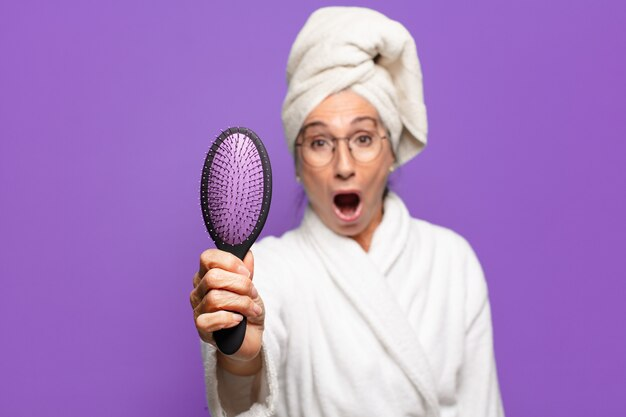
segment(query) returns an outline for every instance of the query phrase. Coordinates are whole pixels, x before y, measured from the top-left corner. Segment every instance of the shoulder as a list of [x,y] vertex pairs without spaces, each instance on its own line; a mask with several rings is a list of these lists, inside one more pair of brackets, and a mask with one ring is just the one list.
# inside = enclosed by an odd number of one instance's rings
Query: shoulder
[[[287,232],[280,236],[268,236],[255,243],[251,248],[254,258],[255,280],[263,280],[267,286],[277,286],[284,288],[291,286],[305,259],[307,258],[296,228]],[[289,277],[288,281],[284,277]]]
[[417,240],[418,250],[423,253],[428,253],[434,264],[439,267],[444,266],[446,270],[450,272],[449,277],[456,285],[460,285],[470,299],[483,299],[487,293],[487,286],[483,268],[474,248],[465,236],[449,228],[420,219],[412,218],[411,222],[413,238]]
[[284,233],[282,236],[266,236],[254,244],[252,248],[256,261],[257,258],[267,258],[268,260],[275,259],[283,259],[286,254],[294,254],[299,246],[299,238],[297,228]]
[[428,244],[435,247],[440,251],[459,258],[459,260],[465,260],[469,257],[476,257],[475,251],[467,239],[459,233],[447,227],[435,224],[425,220],[411,217],[411,232],[424,244]]

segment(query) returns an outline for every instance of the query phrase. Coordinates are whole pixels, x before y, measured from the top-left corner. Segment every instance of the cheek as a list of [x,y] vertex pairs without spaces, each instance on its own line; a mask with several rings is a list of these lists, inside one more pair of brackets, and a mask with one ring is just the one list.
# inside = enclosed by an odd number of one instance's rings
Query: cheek
[[381,196],[387,183],[387,179],[388,177],[387,172],[382,171],[382,172],[379,171],[374,175],[369,187],[372,194],[377,198]]
[[326,193],[327,185],[328,181],[327,181],[325,172],[312,171],[306,168],[300,171],[300,177],[304,188],[310,202],[314,205],[319,204],[322,200]]
[[369,179],[366,186],[366,192],[372,200],[376,200],[381,197],[387,184],[388,180],[389,172],[388,168],[383,168],[387,165],[383,165],[369,173]]
[[382,163],[375,168],[373,168],[369,174],[370,181],[369,182],[371,187],[377,189],[383,189],[387,183],[388,177],[390,173],[389,167],[390,167],[392,162],[385,159]]
[[374,179],[376,186],[380,189],[381,195],[387,183],[390,174],[390,170],[395,160],[393,155],[389,149],[387,149],[383,156],[381,164],[374,174],[375,179]]

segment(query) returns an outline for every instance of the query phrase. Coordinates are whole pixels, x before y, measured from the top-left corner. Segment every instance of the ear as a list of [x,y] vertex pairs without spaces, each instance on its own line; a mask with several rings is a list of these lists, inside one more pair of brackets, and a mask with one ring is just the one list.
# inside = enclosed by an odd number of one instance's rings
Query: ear
[[392,158],[392,162],[389,168],[389,171],[390,173],[394,171],[396,167],[397,159],[397,158],[394,151],[391,140],[389,139],[387,140],[390,152]]
[[295,176],[297,182],[301,184],[301,180],[302,172],[301,174],[302,166],[302,161],[301,161],[297,151],[295,151],[293,156],[294,160],[294,164]]
[[302,165],[298,155],[298,152],[296,151],[293,156],[294,160],[294,168],[297,179],[301,174],[301,165]]
[[391,154],[393,160],[392,165],[393,169],[395,169],[395,165],[397,161],[391,138],[391,134],[390,130],[385,127],[384,128],[386,135],[387,140],[386,141],[388,144]]

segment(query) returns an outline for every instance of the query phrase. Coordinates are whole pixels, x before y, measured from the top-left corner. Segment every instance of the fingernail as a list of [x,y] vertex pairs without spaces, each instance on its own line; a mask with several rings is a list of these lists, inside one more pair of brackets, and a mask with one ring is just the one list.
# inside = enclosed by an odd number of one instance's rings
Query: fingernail
[[237,322],[241,322],[243,320],[243,316],[238,314],[234,314],[234,312],[232,315],[233,321]]
[[252,298],[257,298],[258,296],[258,292],[255,287],[256,286],[252,285],[251,294]]
[[248,270],[245,266],[241,265],[240,265],[237,270],[238,273],[244,275],[245,275],[249,277],[250,274]]
[[262,311],[262,309],[259,305],[255,303],[253,309],[254,311],[257,315],[261,315]]

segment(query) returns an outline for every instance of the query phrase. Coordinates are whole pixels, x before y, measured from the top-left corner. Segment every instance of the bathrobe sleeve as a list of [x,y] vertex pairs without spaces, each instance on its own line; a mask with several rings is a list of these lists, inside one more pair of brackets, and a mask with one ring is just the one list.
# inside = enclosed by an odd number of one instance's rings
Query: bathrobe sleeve
[[474,252],[468,243],[464,241],[466,256],[465,268],[466,276],[466,303],[465,338],[463,358],[463,362],[460,370],[458,390],[459,417],[499,417],[504,416],[499,389],[493,345],[491,315],[487,287],[482,268]]
[[208,405],[212,417],[243,416],[249,417],[272,416],[275,411],[275,400],[277,396],[278,384],[277,377],[280,358],[280,348],[278,343],[278,338],[274,336],[266,329],[263,336],[263,344],[261,352],[262,358],[262,369],[255,375],[244,377],[233,375],[216,366],[216,350],[213,346],[201,341],[205,375],[205,382]]
[[285,274],[280,267],[282,263],[263,249],[271,245],[273,239],[269,238],[266,244],[253,248],[255,259],[255,270],[254,283],[265,304],[266,315],[261,352],[262,358],[262,368],[256,375],[245,377],[233,375],[216,366],[216,347],[201,341],[201,348],[204,367],[206,392],[209,409],[213,417],[241,416],[252,417],[274,415],[278,393],[278,376],[287,340],[287,333],[283,314],[284,310],[284,299],[290,288],[285,289],[285,284],[280,285],[280,280]]

